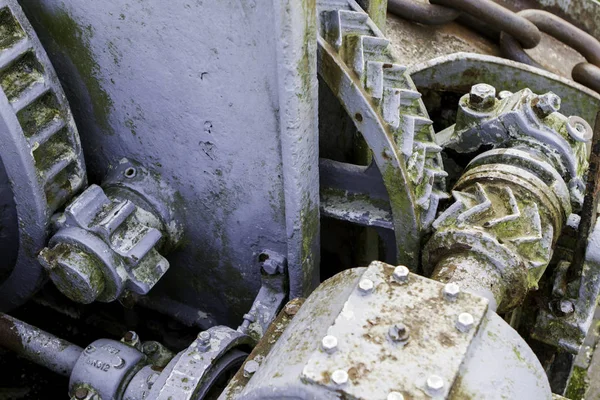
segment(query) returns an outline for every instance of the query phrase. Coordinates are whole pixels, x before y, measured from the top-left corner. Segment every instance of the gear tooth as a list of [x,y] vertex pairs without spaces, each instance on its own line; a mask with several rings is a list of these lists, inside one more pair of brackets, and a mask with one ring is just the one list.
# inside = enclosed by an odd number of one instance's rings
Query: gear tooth
[[416,203],[426,215],[421,218],[428,226],[434,218],[436,210],[431,215],[431,206],[437,209],[438,200],[430,201],[433,191],[445,187],[443,179],[446,175],[442,170],[441,148],[435,144],[435,138],[431,121],[427,116],[427,111],[420,100],[421,95],[416,89],[409,75],[406,74],[406,67],[398,64],[392,54],[389,41],[385,38],[368,17],[352,0],[347,2],[328,0],[320,0],[318,4],[319,10],[331,11],[325,17],[323,37],[338,50],[337,57],[358,76],[358,80],[369,95],[378,112],[381,119],[387,125],[403,155],[404,166],[413,185],[413,193],[420,193]]
[[382,99],[383,95],[384,74],[383,69],[383,62],[373,61],[367,61],[366,74],[367,77],[366,82],[366,88],[370,90],[371,96],[376,99]]

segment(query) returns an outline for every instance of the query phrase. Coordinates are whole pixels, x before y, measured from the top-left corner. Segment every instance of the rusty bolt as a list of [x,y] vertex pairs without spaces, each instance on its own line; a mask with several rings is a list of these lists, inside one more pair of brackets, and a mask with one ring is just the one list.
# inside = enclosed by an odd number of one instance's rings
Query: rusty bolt
[[458,330],[464,333],[468,332],[473,326],[474,324],[474,319],[472,315],[468,313],[461,313],[458,317],[457,321],[456,326]]
[[387,400],[404,400],[404,398],[403,394],[399,392],[393,391],[394,392],[390,392],[387,397]]
[[336,351],[338,345],[338,341],[336,337],[331,335],[327,335],[322,339],[321,344],[322,349],[326,352],[330,354]]
[[74,395],[77,400],[81,400],[86,399],[89,394],[88,388],[80,387],[78,388],[77,388]]
[[347,372],[343,370],[335,370],[331,375],[331,379],[335,384],[340,385],[347,383],[349,377]]
[[124,340],[129,343],[134,342],[138,340],[138,336],[136,332],[132,331],[127,331],[124,336]]
[[407,282],[409,274],[409,270],[406,266],[400,265],[395,268],[392,276],[395,281],[399,283],[403,283]]
[[363,279],[359,282],[358,287],[359,291],[363,294],[368,294],[372,292],[374,287],[374,283],[372,280],[368,279]]
[[395,342],[403,343],[407,342],[409,338],[409,334],[408,330],[404,324],[400,323],[399,323],[390,327],[388,331],[388,334],[391,340]]
[[245,363],[243,370],[243,373],[244,377],[249,378],[257,371],[259,367],[259,363],[254,360],[250,360]]
[[153,354],[158,351],[159,348],[157,343],[155,342],[149,341],[151,342],[145,342],[142,347],[142,350],[144,354],[149,355]]
[[285,306],[284,311],[288,316],[292,316],[296,315],[296,314],[300,308],[300,305],[293,303],[289,303]]
[[440,391],[444,386],[444,383],[443,378],[437,375],[430,375],[426,381],[427,387],[430,391],[435,393]]
[[449,283],[444,286],[443,293],[445,299],[449,301],[454,301],[458,298],[460,291],[460,290],[459,286],[455,283]]
[[552,92],[548,92],[544,94],[537,97],[537,99],[534,99],[532,103],[534,111],[540,118],[544,118],[551,114],[551,113],[559,111],[561,104],[561,98]]
[[492,107],[495,103],[496,99],[496,89],[492,86],[484,83],[472,86],[469,97],[469,103],[471,107],[475,109],[480,111],[487,110]]

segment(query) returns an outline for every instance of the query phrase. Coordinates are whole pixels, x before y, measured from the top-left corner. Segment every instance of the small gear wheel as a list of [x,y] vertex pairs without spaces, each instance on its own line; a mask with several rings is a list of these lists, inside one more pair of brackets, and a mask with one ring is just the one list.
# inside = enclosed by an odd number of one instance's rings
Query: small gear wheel
[[53,213],[86,185],[85,165],[78,133],[68,103],[52,65],[34,31],[17,2],[13,0],[0,1],[0,224],[0,248],[3,252],[0,274],[0,310],[9,310],[25,302],[44,282],[45,276],[36,256],[46,244],[49,223]]

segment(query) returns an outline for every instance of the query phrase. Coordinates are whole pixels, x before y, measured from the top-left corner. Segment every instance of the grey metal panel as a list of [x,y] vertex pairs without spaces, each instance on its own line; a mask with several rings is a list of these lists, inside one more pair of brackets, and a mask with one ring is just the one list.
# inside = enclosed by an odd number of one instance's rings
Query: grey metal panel
[[239,320],[261,286],[257,252],[266,248],[289,255],[292,295],[299,295],[311,285],[318,256],[314,251],[318,230],[318,165],[316,121],[315,15],[313,2],[224,1],[180,0],[166,1],[24,0],[20,1],[41,38],[64,85],[80,130],[92,183],[101,181],[109,167],[125,157],[144,163],[179,192],[180,210],[186,223],[183,247],[168,258],[173,268],[150,294],[158,301],[176,301],[195,308],[210,307],[203,311],[225,323]]

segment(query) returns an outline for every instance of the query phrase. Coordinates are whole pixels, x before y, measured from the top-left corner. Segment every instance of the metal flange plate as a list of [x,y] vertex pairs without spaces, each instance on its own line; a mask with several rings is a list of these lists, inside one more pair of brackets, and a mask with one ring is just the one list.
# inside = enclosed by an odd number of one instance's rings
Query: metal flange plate
[[[445,284],[410,273],[403,282],[394,278],[394,267],[380,262],[373,262],[365,272],[355,290],[348,299],[334,323],[328,330],[324,346],[313,354],[303,370],[303,379],[355,399],[384,399],[392,392],[402,393],[406,399],[435,398],[446,398],[456,378],[461,364],[487,310],[488,300],[475,295],[461,292],[453,301],[444,292]],[[393,330],[399,326],[406,328],[407,337],[398,339]],[[461,321],[466,321],[467,325],[459,323],[459,315]],[[332,350],[331,341],[336,345]]]

